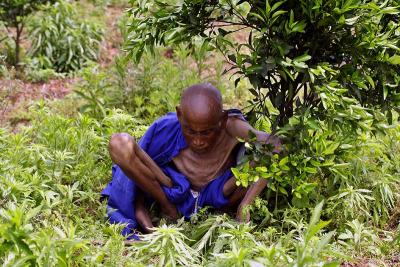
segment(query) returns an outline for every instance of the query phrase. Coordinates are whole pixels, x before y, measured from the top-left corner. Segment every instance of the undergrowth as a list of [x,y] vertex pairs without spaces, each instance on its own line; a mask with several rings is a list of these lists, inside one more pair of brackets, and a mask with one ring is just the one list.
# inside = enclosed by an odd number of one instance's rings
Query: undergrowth
[[[371,126],[381,122],[372,120],[380,116],[352,102],[340,107],[334,99],[343,100],[343,96],[332,94],[332,102],[325,104],[334,110],[332,117],[318,118],[318,114],[296,115],[280,133],[288,138],[286,144],[294,153],[270,158],[253,168],[249,164],[240,169],[237,183],[250,184],[257,179],[270,178],[269,186],[250,208],[252,223],[240,224],[224,213],[219,215],[203,210],[189,222],[182,220],[172,225],[160,224],[152,234],[141,235],[141,242],[128,242],[120,233],[124,226],[110,225],[107,221],[104,203],[100,201],[100,192],[110,180],[112,164],[107,151],[108,138],[115,132],[127,132],[138,139],[156,117],[175,109],[181,92],[185,87],[200,81],[211,82],[223,92],[226,106],[243,108],[248,97],[248,83],[240,82],[234,91],[234,82],[220,75],[223,66],[199,43],[200,50],[190,58],[186,49],[174,47],[167,51],[157,50],[154,56],[145,54],[141,63],[137,67],[127,63],[123,57],[117,57],[111,69],[105,69],[95,65],[88,66],[75,75],[83,78],[75,92],[64,99],[50,102],[40,101],[21,114],[30,125],[16,129],[0,128],[0,264],[6,266],[241,266],[338,266],[343,262],[371,259],[383,266],[393,266],[400,249],[399,206],[400,178],[400,126],[381,124],[379,131]],[[271,124],[268,120],[259,119],[254,125],[261,130],[269,131]],[[123,5],[126,1],[96,1],[92,3]],[[122,17],[120,22],[121,34],[126,34],[126,18]],[[264,148],[248,143],[255,156]],[[356,131],[352,131],[351,125],[356,125]],[[85,14],[86,10],[80,10],[78,14]]]
[[[113,132],[127,132],[139,139],[148,126],[143,121],[118,109],[106,109],[104,119],[96,119],[84,114],[68,117],[58,113],[54,106],[41,101],[30,109],[32,126],[23,128],[16,135],[3,127],[0,132],[0,189],[1,195],[0,208],[0,263],[5,266],[24,265],[66,266],[75,265],[133,266],[144,265],[167,266],[317,266],[338,266],[341,261],[349,261],[356,257],[367,256],[384,260],[394,255],[399,248],[399,237],[395,229],[380,230],[368,221],[359,221],[356,216],[346,215],[347,222],[339,227],[335,224],[342,219],[336,216],[341,211],[343,215],[354,210],[349,201],[336,201],[335,205],[339,204],[336,215],[328,218],[329,210],[336,207],[328,201],[324,206],[321,201],[315,209],[290,207],[278,211],[268,210],[260,198],[255,206],[264,207],[264,214],[258,209],[258,218],[269,218],[268,223],[239,224],[227,215],[211,215],[205,210],[190,222],[181,221],[174,225],[160,225],[153,234],[141,236],[142,242],[127,243],[120,234],[122,226],[109,225],[105,217],[105,204],[99,201],[99,192],[109,180],[111,163],[107,150],[107,141]],[[397,142],[390,154],[398,155],[399,131],[392,129],[383,140],[368,137],[376,143]],[[356,160],[349,164],[361,164],[365,175],[377,183],[374,170]],[[364,193],[357,186],[353,184],[355,192]],[[398,162],[393,162],[393,167],[398,168]]]

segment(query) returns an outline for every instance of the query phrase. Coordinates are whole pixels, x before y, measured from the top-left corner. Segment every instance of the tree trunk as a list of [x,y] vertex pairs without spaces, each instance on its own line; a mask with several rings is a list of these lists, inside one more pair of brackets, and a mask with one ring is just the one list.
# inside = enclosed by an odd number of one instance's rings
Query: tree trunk
[[15,68],[18,69],[19,69],[20,55],[20,42],[22,30],[22,26],[21,25],[17,25],[16,30],[15,47]]

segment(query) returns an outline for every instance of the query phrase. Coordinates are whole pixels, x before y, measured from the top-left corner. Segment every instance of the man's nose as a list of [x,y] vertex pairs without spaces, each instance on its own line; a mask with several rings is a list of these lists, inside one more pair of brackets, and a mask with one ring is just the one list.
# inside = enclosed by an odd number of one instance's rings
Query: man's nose
[[201,139],[203,138],[195,137],[193,140],[193,144],[198,147],[200,147],[204,145],[204,140]]

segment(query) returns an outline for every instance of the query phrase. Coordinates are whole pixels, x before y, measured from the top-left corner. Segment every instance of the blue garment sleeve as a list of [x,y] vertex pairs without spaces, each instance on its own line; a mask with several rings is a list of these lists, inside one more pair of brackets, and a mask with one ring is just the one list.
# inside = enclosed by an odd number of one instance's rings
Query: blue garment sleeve
[[178,119],[175,113],[171,112],[157,120],[152,124],[138,143],[141,148],[155,161],[157,165],[161,167],[169,163],[180,151],[186,147],[186,143],[184,139]]

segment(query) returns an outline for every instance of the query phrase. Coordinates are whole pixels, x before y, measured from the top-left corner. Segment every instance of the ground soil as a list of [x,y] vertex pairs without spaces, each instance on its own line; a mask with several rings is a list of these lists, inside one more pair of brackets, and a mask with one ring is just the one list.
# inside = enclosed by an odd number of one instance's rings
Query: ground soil
[[[59,79],[51,80],[46,83],[34,83],[23,81],[16,79],[1,79],[0,82],[0,126],[10,122],[17,111],[26,111],[33,100],[64,98],[72,89],[71,85],[77,80],[72,78],[68,78],[66,79]],[[18,121],[14,122],[18,124]]]
[[379,267],[377,266],[399,267],[400,265],[400,254],[396,254],[389,258],[387,258],[383,260],[367,259],[363,258],[361,259],[357,259],[356,258],[354,262],[346,262],[341,264],[341,267]]
[[[62,98],[74,90],[75,85],[79,80],[79,78],[72,78],[54,79],[47,82],[34,83],[16,78],[15,71],[10,71],[10,77],[0,78],[0,127],[10,125],[14,128],[19,124],[28,124],[27,118],[18,118],[17,114],[27,111],[32,102],[41,99],[57,99]],[[106,24],[105,37],[101,44],[100,53],[100,60],[99,62],[102,67],[106,67],[110,65],[119,52],[122,39],[117,23],[126,8],[118,6],[108,6],[104,12]],[[28,46],[27,41],[22,44]],[[26,36],[22,39],[27,40]]]

